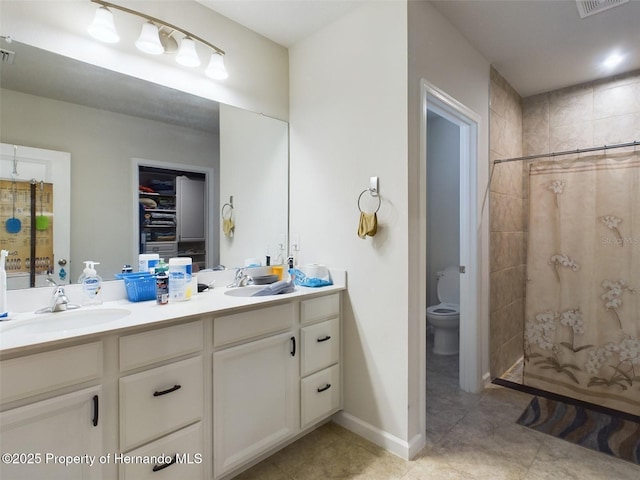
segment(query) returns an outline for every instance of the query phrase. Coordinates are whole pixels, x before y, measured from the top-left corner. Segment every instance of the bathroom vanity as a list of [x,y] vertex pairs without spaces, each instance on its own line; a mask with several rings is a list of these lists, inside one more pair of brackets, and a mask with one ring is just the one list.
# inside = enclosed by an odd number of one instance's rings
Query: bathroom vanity
[[[44,321],[38,318],[5,322],[0,328],[0,431],[3,457],[0,466],[0,478],[17,478],[142,480],[147,478],[228,479],[320,425],[341,408],[341,300],[344,281],[331,286],[318,289],[299,287],[291,294],[262,297],[230,296],[220,287],[196,296],[191,301],[160,306],[152,302],[131,303],[123,299],[71,312],[52,314]],[[87,326],[77,323],[85,315]]]

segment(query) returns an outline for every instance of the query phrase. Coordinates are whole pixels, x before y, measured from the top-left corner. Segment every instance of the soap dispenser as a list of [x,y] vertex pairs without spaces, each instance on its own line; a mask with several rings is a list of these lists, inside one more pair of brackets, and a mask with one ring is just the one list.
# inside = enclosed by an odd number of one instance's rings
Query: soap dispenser
[[102,279],[97,273],[94,266],[99,264],[98,262],[90,261],[85,261],[85,268],[80,276],[78,281],[82,286],[83,296],[84,298],[83,305],[98,305],[102,303],[101,291]]

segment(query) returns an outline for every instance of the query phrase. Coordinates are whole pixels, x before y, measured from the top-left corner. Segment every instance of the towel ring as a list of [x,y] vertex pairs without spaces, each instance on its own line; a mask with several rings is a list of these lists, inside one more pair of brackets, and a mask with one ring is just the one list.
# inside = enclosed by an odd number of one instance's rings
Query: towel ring
[[361,192],[358,198],[357,203],[358,208],[361,213],[363,213],[363,211],[361,207],[360,206],[360,202],[362,197],[366,192],[370,193],[372,197],[377,197],[378,201],[378,205],[376,209],[373,213],[377,213],[379,210],[381,206],[381,199],[379,194],[377,195],[373,195],[372,191],[369,189],[365,189],[365,190]]
[[[221,216],[223,220],[227,220],[232,218],[232,215],[234,207],[230,203],[226,203],[222,206],[221,211]],[[228,207],[228,217],[225,217],[225,207]]]

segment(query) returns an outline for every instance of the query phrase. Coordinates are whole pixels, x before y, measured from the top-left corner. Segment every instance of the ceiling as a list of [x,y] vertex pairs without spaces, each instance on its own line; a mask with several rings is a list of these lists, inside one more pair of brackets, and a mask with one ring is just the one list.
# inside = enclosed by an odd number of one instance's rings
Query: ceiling
[[[640,68],[640,0],[634,0],[581,20],[575,0],[432,0],[432,4],[506,79],[524,97],[589,81]],[[364,2],[377,0],[245,0],[241,1],[217,0],[197,0],[198,2],[286,47],[291,46]],[[614,50],[625,56],[625,61],[615,70],[602,69],[601,63]]]

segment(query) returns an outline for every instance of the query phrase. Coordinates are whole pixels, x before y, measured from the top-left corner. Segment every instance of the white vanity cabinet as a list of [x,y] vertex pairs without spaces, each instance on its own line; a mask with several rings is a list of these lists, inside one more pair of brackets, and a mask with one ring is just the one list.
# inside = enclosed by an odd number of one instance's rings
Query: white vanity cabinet
[[299,429],[299,345],[294,324],[294,304],[290,303],[214,319],[214,343],[218,348],[213,355],[213,378],[214,468],[216,478],[237,468],[296,434]]
[[341,355],[340,326],[340,294],[334,294],[307,300],[301,301],[301,341],[302,345],[301,368],[301,428],[305,428],[316,423],[341,409],[341,369],[339,364]]
[[340,293],[214,318],[213,391],[214,453],[214,478],[227,478],[238,469],[281,446],[327,418],[341,408],[341,388]]
[[[0,395],[3,406],[17,404],[21,406],[4,410],[0,414],[0,433],[1,453],[10,456],[0,463],[0,478],[10,480],[43,478],[73,480],[97,480],[102,478],[102,470],[96,459],[102,454],[103,441],[102,388],[99,384],[74,390],[74,386],[99,379],[102,373],[102,342],[93,342],[83,345],[59,349],[7,360],[0,362],[1,382]],[[69,456],[84,455],[72,464],[65,464],[62,458]],[[55,392],[75,390],[61,395]],[[90,464],[93,456],[95,463]]]
[[192,322],[120,337],[119,342],[120,369],[126,371],[135,368],[137,372],[119,378],[119,413],[120,451],[125,452],[127,457],[153,457],[160,460],[150,464],[122,463],[120,469],[120,480],[137,480],[145,478],[160,479],[164,478],[199,479],[203,477],[204,445],[201,419],[204,417],[203,320]]
[[[301,288],[297,295],[262,300],[242,300],[177,318],[170,316],[157,322],[134,324],[114,330],[0,351],[0,454],[14,454],[16,463],[0,462],[1,480],[63,479],[68,480],[142,480],[147,479],[228,480],[256,462],[312,430],[341,408],[341,290],[319,291]],[[60,464],[61,455],[77,457],[73,465]],[[173,308],[156,306],[153,301],[147,306],[163,313]],[[186,312],[182,305],[174,305],[175,311]],[[210,296],[211,301],[223,302],[220,297]]]

